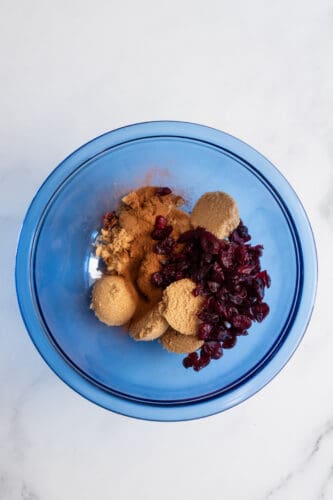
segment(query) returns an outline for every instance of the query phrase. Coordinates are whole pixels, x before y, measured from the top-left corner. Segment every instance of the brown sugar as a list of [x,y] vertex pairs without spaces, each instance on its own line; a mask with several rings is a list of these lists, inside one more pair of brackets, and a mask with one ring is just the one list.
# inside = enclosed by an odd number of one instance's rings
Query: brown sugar
[[201,348],[205,341],[197,339],[197,336],[188,335],[184,335],[178,332],[171,328],[167,328],[169,329],[164,333],[160,339],[160,341],[164,348],[171,352],[181,354],[190,353],[195,351]]
[[194,227],[200,226],[205,228],[220,239],[226,238],[238,225],[240,221],[238,209],[236,203],[232,197],[226,193],[222,192],[208,192],[201,196],[194,207],[191,216],[191,222]]
[[110,326],[117,326],[124,325],[133,315],[137,307],[138,301],[138,296],[136,291],[131,282],[126,280],[120,276],[112,275],[114,276],[105,276],[97,281],[93,289],[91,307],[100,321]]
[[163,292],[163,308],[162,313],[171,327],[177,331],[185,335],[195,335],[200,322],[197,315],[203,304],[204,299],[200,296],[194,297],[192,292],[196,285],[191,279],[181,279],[170,284]]
[[132,235],[122,228],[118,226],[109,231],[102,229],[100,238],[96,250],[96,256],[102,258],[106,266],[108,272],[123,275],[127,275],[130,264],[130,249],[133,239]]
[[129,328],[129,332],[132,337],[136,340],[147,341],[153,340],[161,336],[168,329],[168,324],[162,315],[160,311],[160,306],[161,305],[157,304],[149,311],[143,316],[140,319],[132,321]]

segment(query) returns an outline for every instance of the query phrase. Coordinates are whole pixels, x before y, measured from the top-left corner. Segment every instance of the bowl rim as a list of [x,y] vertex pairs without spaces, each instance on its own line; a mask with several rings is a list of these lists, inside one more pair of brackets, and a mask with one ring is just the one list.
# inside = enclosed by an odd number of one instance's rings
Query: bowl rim
[[[34,196],[23,221],[16,253],[15,280],[17,297],[22,318],[32,341],[46,363],[65,383],[85,398],[107,409],[124,415],[148,420],[167,421],[179,421],[199,418],[218,413],[234,406],[251,397],[275,377],[290,359],[303,337],[310,320],[315,300],[317,285],[317,254],[312,228],[301,202],[287,180],[269,160],[249,145],[231,135],[216,129],[195,123],[175,121],[151,121],[128,125],[105,133],[84,144],[62,161],[47,177]],[[35,306],[31,283],[33,250],[39,221],[56,190],[76,169],[98,154],[121,143],[146,138],[162,137],[160,136],[179,137],[208,142],[217,147],[226,151],[255,167],[274,187],[279,194],[283,190],[283,200],[287,205],[299,237],[303,263],[302,272],[303,283],[298,311],[283,344],[266,365],[242,384],[226,393],[211,399],[181,405],[153,405],[118,397],[97,386],[79,373],[64,359],[45,334],[38,312]]]

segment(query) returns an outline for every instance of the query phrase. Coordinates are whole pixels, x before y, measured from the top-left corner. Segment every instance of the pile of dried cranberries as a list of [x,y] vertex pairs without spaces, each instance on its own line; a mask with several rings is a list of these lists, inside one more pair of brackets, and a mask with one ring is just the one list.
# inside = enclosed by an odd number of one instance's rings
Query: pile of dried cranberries
[[207,230],[199,227],[184,233],[175,241],[171,234],[173,228],[163,216],[157,216],[152,238],[157,241],[154,252],[167,256],[161,265],[161,270],[152,275],[152,282],[156,287],[165,288],[172,282],[185,278],[190,278],[197,284],[192,293],[206,298],[198,317],[201,321],[198,330],[198,338],[205,341],[200,351],[200,355],[196,352],[190,353],[183,361],[185,368],[193,367],[196,372],[208,365],[212,359],[222,358],[223,349],[229,349],[235,346],[238,336],[247,335],[253,321],[261,322],[269,314],[269,306],[263,301],[266,287],[270,287],[270,278],[266,270],[261,270],[260,259],[263,249],[262,245],[253,246],[248,243],[251,238],[245,225],[241,222],[228,239],[220,240]]

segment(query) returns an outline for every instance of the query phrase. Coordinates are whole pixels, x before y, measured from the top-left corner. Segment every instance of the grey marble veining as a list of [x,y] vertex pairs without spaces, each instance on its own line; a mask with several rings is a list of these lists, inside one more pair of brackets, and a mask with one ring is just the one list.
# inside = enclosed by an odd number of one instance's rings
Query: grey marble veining
[[[226,0],[152,2],[110,1],[26,2],[3,0],[0,6],[0,82],[0,281],[0,500],[147,500],[181,498],[220,500],[331,500],[333,496],[333,340],[332,329],[333,165],[332,126],[333,104],[333,6],[331,0],[306,1]],[[225,413],[195,422],[166,424],[138,421],[115,415],[89,403],[65,386],[45,365],[27,336],[16,303],[13,273],[18,233],[28,204],[44,178],[67,155],[84,142],[108,130],[136,121],[171,119],[199,122],[222,129],[248,142],[274,162],[296,190],[310,218],[316,239],[319,259],[318,298],[310,326],[297,352],[278,376],[253,398]]]
[[[328,421],[320,432],[311,449],[307,456],[302,460],[303,461],[290,471],[281,479],[277,485],[272,488],[264,498],[264,500],[287,494],[286,492],[291,481],[297,481],[299,477],[308,472],[311,473],[311,467],[314,457],[319,453],[324,442],[326,442],[331,436],[333,432],[333,421]],[[322,485],[321,485],[318,498],[325,498],[326,492],[333,477],[333,455],[332,458],[332,464],[329,468],[327,475]]]

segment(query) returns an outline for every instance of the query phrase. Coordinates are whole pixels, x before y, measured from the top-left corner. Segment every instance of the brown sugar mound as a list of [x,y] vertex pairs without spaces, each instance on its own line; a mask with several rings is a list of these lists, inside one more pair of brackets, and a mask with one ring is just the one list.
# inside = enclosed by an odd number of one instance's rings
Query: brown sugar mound
[[191,279],[182,279],[171,284],[163,291],[163,306],[162,313],[169,324],[173,329],[185,335],[195,335],[200,322],[197,315],[203,305],[204,299],[200,296],[194,297],[192,292],[196,285]]
[[167,218],[175,208],[184,204],[184,199],[180,196],[170,194],[163,196],[156,195],[156,187],[147,186],[132,192],[122,198],[123,205],[120,211],[119,218],[120,227],[121,226],[134,236],[140,236],[144,233],[151,232],[154,226],[157,215],[161,215]]
[[164,348],[173,353],[184,354],[193,352],[201,348],[205,341],[197,339],[197,336],[188,335],[184,335],[178,332],[171,328],[167,328],[169,329],[164,333],[160,339],[160,341]]
[[102,258],[106,266],[108,272],[122,275],[126,275],[128,272],[130,264],[130,247],[134,237],[124,229],[116,226],[110,231],[102,229],[96,250],[96,256]]
[[130,320],[136,310],[138,302],[138,296],[136,291],[131,282],[126,281],[123,277],[114,275],[115,276],[105,276],[98,280],[96,282],[93,288],[91,307],[100,321],[110,326],[118,326],[123,325]]
[[240,221],[238,209],[236,203],[231,196],[223,192],[208,192],[201,196],[194,207],[191,216],[191,222],[194,227],[200,226],[205,228],[220,239],[228,237],[233,230],[237,227]]
[[149,311],[139,319],[132,321],[129,328],[129,332],[132,337],[136,340],[141,341],[148,341],[153,340],[161,336],[168,329],[168,324],[164,318],[161,314],[160,309],[160,304],[157,304]]

